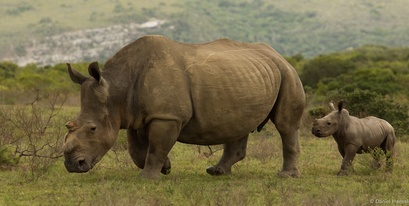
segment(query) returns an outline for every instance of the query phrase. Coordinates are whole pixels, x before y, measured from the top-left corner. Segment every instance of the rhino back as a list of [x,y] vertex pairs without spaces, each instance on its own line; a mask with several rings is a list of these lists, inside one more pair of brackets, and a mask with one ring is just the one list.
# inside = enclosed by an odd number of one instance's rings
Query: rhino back
[[186,58],[185,71],[188,78],[193,111],[191,119],[182,132],[180,141],[187,142],[191,141],[192,136],[196,144],[209,144],[210,142],[216,144],[238,138],[246,135],[253,130],[266,118],[273,107],[278,94],[281,82],[281,75],[275,64],[272,60],[272,54],[270,49],[260,44],[243,44],[227,40],[220,40],[195,48],[194,56],[190,56]]
[[[118,84],[131,84],[130,88],[135,100],[129,103],[143,112],[145,116],[143,121],[147,124],[154,119],[174,120],[182,123],[184,127],[178,140],[182,142],[198,144],[218,144],[244,136],[257,127],[269,114],[273,107],[279,92],[283,73],[274,60],[281,58],[272,48],[262,44],[254,44],[240,43],[224,39],[204,44],[181,44],[160,36],[150,36],[139,40],[125,47],[106,63],[105,75],[110,77]],[[285,70],[293,68],[287,63]],[[121,71],[119,76],[117,71]]]
[[371,148],[378,147],[384,142],[385,138],[389,135],[394,135],[394,130],[392,126],[386,121],[382,119],[376,117],[370,116],[371,117],[361,118],[361,119],[354,117],[351,119],[352,121],[350,125],[355,132],[353,138],[360,141],[363,148]]

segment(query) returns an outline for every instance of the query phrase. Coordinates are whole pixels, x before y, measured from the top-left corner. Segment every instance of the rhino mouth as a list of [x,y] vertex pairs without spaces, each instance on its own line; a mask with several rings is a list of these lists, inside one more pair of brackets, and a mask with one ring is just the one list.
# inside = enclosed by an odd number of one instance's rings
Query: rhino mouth
[[92,162],[83,157],[78,157],[80,158],[77,158],[73,161],[67,161],[67,159],[64,163],[66,168],[68,172],[73,173],[83,173],[87,172],[91,169],[93,168],[93,167],[96,163],[96,161],[92,161]]
[[312,128],[312,134],[319,138],[323,138],[327,136],[326,135],[322,133],[319,129]]

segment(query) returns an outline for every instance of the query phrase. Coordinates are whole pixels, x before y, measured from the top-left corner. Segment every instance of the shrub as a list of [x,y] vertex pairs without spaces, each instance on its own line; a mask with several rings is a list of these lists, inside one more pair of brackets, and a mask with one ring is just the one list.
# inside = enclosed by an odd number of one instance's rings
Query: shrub
[[11,166],[14,166],[18,164],[19,158],[14,152],[13,148],[9,145],[0,145],[0,168],[7,168]]
[[366,90],[355,89],[353,92],[346,92],[343,90],[338,90],[330,92],[327,96],[326,102],[334,101],[335,103],[341,100],[345,100],[346,106],[351,115],[359,117],[374,116],[384,119],[390,123],[394,128],[397,136],[402,136],[401,140],[409,140],[404,136],[409,134],[409,117],[408,113],[409,107],[407,104],[397,102],[391,98],[386,96],[385,97],[377,93]]
[[60,94],[52,96],[48,96],[48,107],[43,106],[38,100],[38,93],[37,98],[27,105],[17,105],[13,106],[7,105],[0,106],[0,122],[2,126],[0,130],[0,165],[7,166],[12,166],[22,162],[20,159],[24,158],[24,163],[28,164],[29,179],[36,179],[44,174],[55,163],[58,158],[62,157],[62,140],[63,134],[60,126],[64,123],[56,123],[55,119],[61,110],[61,108],[65,101],[66,97]]

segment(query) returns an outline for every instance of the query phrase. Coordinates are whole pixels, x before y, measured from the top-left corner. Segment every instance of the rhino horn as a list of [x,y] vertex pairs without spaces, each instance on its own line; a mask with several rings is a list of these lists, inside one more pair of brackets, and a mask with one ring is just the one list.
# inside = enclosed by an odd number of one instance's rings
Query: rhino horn
[[333,103],[331,102],[330,101],[329,106],[332,111],[335,111],[336,110]]
[[77,123],[73,121],[70,121],[65,124],[65,125],[69,131],[72,131],[76,129],[77,127],[78,129],[78,124]]

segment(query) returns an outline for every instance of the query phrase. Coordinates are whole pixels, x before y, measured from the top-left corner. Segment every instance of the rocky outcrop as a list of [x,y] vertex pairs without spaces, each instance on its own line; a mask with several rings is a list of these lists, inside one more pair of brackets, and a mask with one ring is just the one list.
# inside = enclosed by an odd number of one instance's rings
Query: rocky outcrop
[[89,29],[64,33],[44,38],[31,41],[31,43],[25,47],[25,55],[4,59],[3,60],[11,61],[21,66],[31,63],[34,63],[40,66],[49,65],[53,65],[59,63],[89,61],[104,61],[125,45],[146,34],[148,30],[158,27],[164,23],[164,20],[153,20],[140,24],[133,23],[126,25],[117,25],[108,27]]

